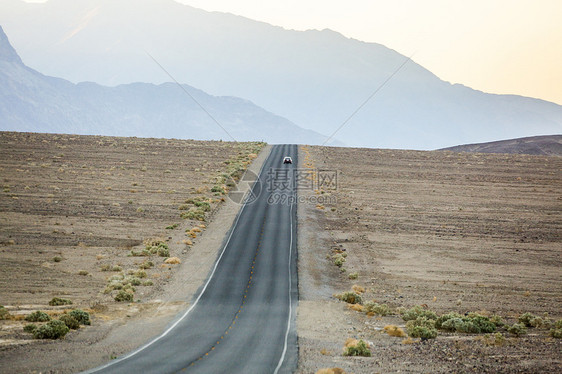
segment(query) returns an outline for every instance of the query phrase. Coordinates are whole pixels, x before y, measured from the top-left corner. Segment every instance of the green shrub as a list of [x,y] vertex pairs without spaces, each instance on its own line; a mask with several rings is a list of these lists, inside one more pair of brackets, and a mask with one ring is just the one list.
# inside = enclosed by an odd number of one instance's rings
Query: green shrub
[[124,291],[128,292],[132,294],[136,291],[135,287],[129,283],[128,283],[124,285],[123,290]]
[[345,293],[335,296],[339,299],[347,303],[352,304],[361,304],[362,302],[362,297],[358,294],[354,292],[345,292]]
[[34,333],[37,329],[38,328],[37,325],[33,324],[28,324],[24,326],[23,331],[29,333]]
[[189,210],[180,214],[181,219],[190,219],[194,220],[205,221],[205,213],[202,209],[198,208],[190,208]]
[[518,319],[518,322],[523,324],[527,327],[531,327],[531,320],[536,317],[532,314],[527,312],[527,313],[522,314]]
[[350,280],[354,280],[358,278],[358,273],[356,272],[352,273],[351,272],[348,276],[348,277]]
[[529,321],[531,326],[535,328],[539,328],[546,327],[546,328],[550,327],[550,323],[552,323],[547,319],[543,319],[542,317],[536,316]]
[[153,286],[153,282],[150,280],[145,280],[142,285],[145,286]]
[[109,264],[105,264],[101,266],[100,270],[106,272],[104,271],[109,271],[111,270],[111,266]]
[[501,327],[505,326],[505,322],[503,320],[501,316],[496,315],[492,315],[490,318],[490,322],[494,324],[497,327]]
[[419,316],[414,320],[409,320],[406,324],[406,328],[409,336],[414,338],[431,339],[437,337],[437,330],[435,327],[435,320],[426,318],[425,316]]
[[451,312],[440,316],[436,319],[435,326],[438,329],[445,329],[441,326],[447,321],[453,319],[461,319],[464,317],[463,316],[455,312]]
[[491,322],[489,318],[475,313],[469,313],[468,316],[463,316],[453,312],[442,316],[437,319],[435,325],[436,328],[454,332],[469,333],[493,333],[496,329],[496,325]]
[[63,322],[64,322],[67,327],[71,329],[78,329],[80,325],[80,323],[72,316],[68,314],[64,314],[58,319]]
[[36,311],[25,317],[25,320],[29,322],[46,322],[51,320],[51,318],[47,313],[40,311]]
[[497,346],[502,346],[505,344],[506,340],[504,336],[499,332],[496,333],[492,335],[488,334],[484,335],[484,340],[483,340],[486,345]]
[[148,249],[144,249],[140,251],[141,252],[137,251],[131,250],[131,256],[137,257],[140,256],[149,256],[152,254],[150,250]]
[[180,225],[178,224],[172,224],[174,225],[170,225],[165,228],[168,230],[172,230],[178,227]]
[[0,306],[0,320],[6,320],[10,318],[11,316],[9,312],[4,306]]
[[216,193],[223,195],[226,193],[223,187],[218,185],[216,185],[211,188],[211,192]]
[[141,280],[137,277],[132,277],[127,280],[129,284],[133,286],[137,286],[141,285]]
[[562,329],[562,319],[558,320],[557,320],[554,325],[554,328],[557,329]]
[[114,298],[116,302],[132,302],[133,300],[133,294],[123,290],[120,290]]
[[551,321],[545,314],[545,318],[539,317],[527,312],[523,314],[518,318],[518,322],[523,324],[527,327],[542,328],[549,328],[551,325]]
[[526,326],[522,323],[516,323],[507,329],[508,332],[514,335],[518,336],[525,335],[527,332]]
[[33,332],[34,338],[39,339],[59,339],[64,337],[68,332],[70,330],[64,322],[59,320],[51,320],[46,324],[39,327]]
[[145,261],[138,267],[141,269],[148,269],[153,267],[154,265],[155,264],[151,261]]
[[78,275],[85,276],[86,276],[90,273],[88,271],[84,270],[80,270],[78,273]]
[[119,272],[122,271],[122,267],[118,265],[114,265],[111,269],[111,271],[115,272]]
[[111,282],[118,281],[122,281],[124,279],[124,275],[122,274],[115,274],[108,278],[108,281]]
[[496,326],[488,317],[481,315],[477,313],[469,313],[466,319],[470,322],[475,325],[475,326],[478,331],[477,333],[492,333],[496,331]]
[[158,256],[163,257],[170,257],[170,253],[169,249],[167,245],[163,244],[164,245],[159,246],[157,252]]
[[418,305],[417,305],[408,310],[403,311],[402,316],[403,320],[406,321],[415,320],[420,317],[425,317],[432,320],[437,320],[437,316],[433,311],[427,310],[422,307]]
[[91,323],[90,318],[90,314],[80,309],[75,309],[68,313],[71,316],[79,322],[80,324],[85,325],[90,325]]
[[122,281],[112,281],[106,286],[111,290],[120,290],[122,289],[124,285],[123,285]]
[[[133,273],[134,276],[140,278],[146,278],[147,276],[147,272],[141,269],[134,272]],[[151,262],[152,266],[154,265]]]
[[376,315],[385,316],[391,314],[390,308],[385,304],[379,304],[375,302],[372,301],[367,303],[364,306],[364,310],[366,314],[372,313]]
[[203,201],[196,201],[194,204],[195,206],[199,208],[204,212],[208,212],[211,210],[211,206],[210,206],[209,202]]
[[562,338],[562,328],[554,328],[550,330],[549,335],[555,338],[560,339]]
[[67,299],[57,298],[59,297],[55,297],[48,303],[51,306],[72,305],[72,301]]
[[442,327],[445,330],[463,333],[480,333],[481,331],[477,325],[471,320],[467,319],[452,318],[443,323]]
[[346,257],[341,254],[337,254],[332,257],[334,265],[335,265],[341,268],[346,261]]
[[54,258],[53,256],[53,261],[58,263],[59,262],[60,262],[64,259],[60,256],[55,256]]
[[346,347],[345,351],[344,352],[344,356],[358,356],[369,357],[371,356],[371,352],[366,342],[360,339],[357,345],[353,345]]

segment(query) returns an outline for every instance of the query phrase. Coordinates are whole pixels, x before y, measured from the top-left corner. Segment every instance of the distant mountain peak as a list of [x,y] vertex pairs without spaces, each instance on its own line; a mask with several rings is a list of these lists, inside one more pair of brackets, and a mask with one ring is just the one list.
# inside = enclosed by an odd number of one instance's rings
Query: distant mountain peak
[[[203,140],[224,139],[226,134],[215,124],[219,121],[237,141],[262,140],[273,143],[297,143],[318,144],[324,142],[326,137],[314,131],[303,129],[286,119],[269,112],[247,100],[231,96],[213,96],[191,86],[167,82],[159,85],[148,83],[134,83],[112,87],[102,86],[92,82],[72,83],[65,80],[44,75],[26,66],[10,43],[2,28],[0,27],[0,111],[0,131],[16,131],[151,137],[188,138]],[[195,102],[195,97],[208,108],[213,116],[213,120]]]
[[10,43],[7,36],[4,32],[2,26],[0,26],[0,61],[6,61],[11,62],[22,63],[21,59],[15,50]]

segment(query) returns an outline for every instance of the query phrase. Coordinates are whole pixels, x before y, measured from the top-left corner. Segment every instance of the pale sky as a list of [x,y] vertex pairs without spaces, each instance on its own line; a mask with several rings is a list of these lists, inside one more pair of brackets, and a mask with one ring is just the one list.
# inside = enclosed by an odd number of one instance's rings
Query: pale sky
[[414,54],[414,60],[444,80],[454,83],[461,83],[476,89],[492,93],[515,94],[539,98],[562,104],[562,0],[322,0],[278,0],[274,1],[252,0],[175,0],[205,10],[227,12],[291,29],[300,30],[329,28],[351,38],[382,44],[407,56]]

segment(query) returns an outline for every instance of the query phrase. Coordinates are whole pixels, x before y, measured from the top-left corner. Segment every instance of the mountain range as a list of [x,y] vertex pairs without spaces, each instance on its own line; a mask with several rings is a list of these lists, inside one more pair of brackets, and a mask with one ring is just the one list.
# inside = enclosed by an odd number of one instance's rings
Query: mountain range
[[283,118],[270,113],[246,100],[233,97],[216,97],[187,85],[172,83],[153,84],[147,83],[134,83],[108,87],[89,82],[75,84],[63,79],[46,76],[26,66],[10,44],[1,26],[0,29],[0,130],[63,133],[198,139],[202,140],[217,139],[244,141],[251,140],[264,140],[271,143],[294,143],[299,140],[315,143],[323,142],[326,138],[312,131],[303,129]]
[[297,125],[329,136],[341,125],[406,61],[405,65],[334,136],[349,146],[426,149],[442,148],[454,144],[477,143],[501,139],[562,133],[562,106],[542,100],[512,95],[487,94],[458,84],[445,82],[423,67],[397,52],[382,45],[351,39],[331,30],[294,31],[226,13],[209,12],[168,0],[51,0],[42,4],[25,3],[19,0],[3,0],[0,4],[0,23],[4,25],[16,47],[30,66],[44,73],[64,78],[73,82],[90,81],[107,85],[127,84],[135,82],[162,83],[171,80],[149,56],[147,52],[176,79],[215,95],[230,95],[245,98],[270,112],[285,118]]

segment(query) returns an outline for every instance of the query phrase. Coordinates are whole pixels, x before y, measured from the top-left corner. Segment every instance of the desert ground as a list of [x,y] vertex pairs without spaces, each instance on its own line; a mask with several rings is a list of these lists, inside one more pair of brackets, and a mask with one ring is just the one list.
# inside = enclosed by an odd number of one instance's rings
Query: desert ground
[[[11,315],[0,322],[0,372],[74,372],[88,368],[126,352],[158,332],[187,302],[204,280],[235,214],[239,206],[225,199],[232,175],[236,178],[257,156],[265,144],[66,135],[1,132],[0,171],[2,186],[0,198],[0,303]],[[34,340],[31,334],[23,332],[24,316],[39,309],[56,317],[70,308],[80,308],[92,314],[92,325],[69,333],[63,341]],[[121,286],[114,289],[115,278],[137,277],[137,284],[125,290],[132,295],[132,302],[119,302],[115,300]],[[170,254],[142,252],[152,241],[166,244]],[[71,300],[73,305],[49,306],[49,301],[55,297]],[[159,319],[152,326],[146,323],[153,317]],[[195,216],[184,216],[193,211]]]
[[[526,335],[516,336],[506,330],[526,311],[551,322],[562,318],[562,233],[562,157],[314,147],[302,146],[299,168],[312,172],[314,185],[305,184],[299,191],[299,306],[298,311],[299,373],[315,373],[322,368],[340,368],[347,373],[538,373],[562,371],[561,340],[550,337],[548,327],[528,327]],[[0,323],[0,372],[37,372],[70,373],[93,367],[130,350],[158,333],[188,301],[203,281],[239,207],[215,188],[227,190],[228,176],[249,166],[256,173],[267,154],[262,144],[17,133],[0,133],[0,175],[3,183],[0,198],[0,302],[11,315]],[[500,316],[507,325],[497,329],[502,337],[440,331],[435,340],[388,336],[383,327],[391,325],[406,331],[399,309],[417,305],[440,314],[452,312]],[[70,308],[81,308],[91,313],[92,325],[71,332],[61,341],[38,340],[23,331],[23,316],[40,309],[56,317]],[[134,302],[117,302],[111,279],[141,270],[147,273],[134,288]],[[343,348],[347,338],[364,339],[369,345],[372,357],[344,357]],[[169,256],[145,253],[146,245],[160,240],[169,246]],[[346,303],[335,296],[354,289],[363,298],[363,306]],[[387,306],[389,315],[367,314],[363,308],[371,301]],[[72,300],[72,306],[48,306],[53,296]],[[179,216],[206,206],[202,220]],[[337,267],[334,257],[345,253],[345,261]],[[164,263],[168,257],[177,257],[180,263]]]
[[[439,315],[453,311],[463,315],[474,311],[486,316],[499,315],[510,327],[525,311],[554,322],[562,317],[562,157],[542,156],[338,148],[303,146],[300,151],[301,167],[317,171],[316,186],[300,190],[299,219],[299,282],[300,300],[298,322],[300,356],[298,373],[314,373],[321,368],[338,368],[348,373],[542,373],[562,371],[562,341],[549,336],[548,328],[528,328],[527,335],[515,336],[502,327],[497,330],[502,336],[439,331],[437,338],[425,340],[391,336],[384,331],[384,326],[393,325],[406,330],[399,308],[409,308],[418,305]],[[388,307],[390,315],[367,315],[362,308],[339,300],[336,296],[355,287],[364,303],[373,300]],[[363,339],[370,344],[372,357],[345,357],[342,353],[347,338]],[[337,173],[337,183],[322,185],[321,174],[330,175]],[[335,265],[334,256],[343,253],[347,256],[341,268]]]

